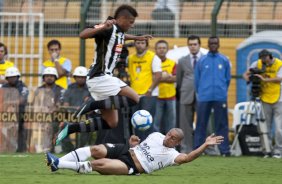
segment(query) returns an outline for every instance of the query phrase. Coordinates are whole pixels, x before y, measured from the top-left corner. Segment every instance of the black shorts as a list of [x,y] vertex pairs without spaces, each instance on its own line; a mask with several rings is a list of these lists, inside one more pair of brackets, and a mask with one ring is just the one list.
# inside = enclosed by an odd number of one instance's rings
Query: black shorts
[[139,174],[139,173],[136,167],[129,151],[129,146],[126,144],[104,144],[107,150],[107,154],[106,158],[115,159],[117,159],[121,161],[127,165],[128,169],[128,174],[130,175],[134,175]]

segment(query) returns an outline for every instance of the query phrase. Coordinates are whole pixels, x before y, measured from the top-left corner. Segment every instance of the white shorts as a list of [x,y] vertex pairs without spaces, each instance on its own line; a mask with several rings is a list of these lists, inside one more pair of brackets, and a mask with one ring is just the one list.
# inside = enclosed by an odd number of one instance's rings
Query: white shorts
[[95,77],[94,77],[91,79],[87,80],[86,84],[87,82],[88,89],[92,97],[97,101],[103,100],[109,97],[110,96],[114,96],[118,94],[120,92],[121,88],[127,86],[127,84],[118,78],[107,74],[104,74],[106,75]]

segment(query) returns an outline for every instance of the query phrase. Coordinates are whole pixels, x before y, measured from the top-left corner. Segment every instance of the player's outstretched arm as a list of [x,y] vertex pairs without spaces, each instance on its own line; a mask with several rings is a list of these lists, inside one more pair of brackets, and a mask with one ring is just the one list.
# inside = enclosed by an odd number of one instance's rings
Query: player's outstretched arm
[[144,35],[138,36],[127,34],[125,34],[125,40],[133,40],[140,41],[149,40],[153,38],[153,36],[151,35]]
[[110,19],[112,20],[107,20],[103,23],[98,25],[96,25],[92,28],[87,28],[82,31],[79,36],[80,36],[80,38],[84,39],[91,38],[96,34],[98,33],[112,28],[113,24],[116,24],[116,20],[114,19]]
[[206,138],[206,140],[204,144],[203,144],[198,148],[194,150],[188,154],[181,154],[175,159],[175,163],[180,164],[182,164],[190,162],[194,160],[200,156],[208,146],[214,145],[218,145],[222,143],[224,139],[224,137],[222,136],[216,136],[213,134]]

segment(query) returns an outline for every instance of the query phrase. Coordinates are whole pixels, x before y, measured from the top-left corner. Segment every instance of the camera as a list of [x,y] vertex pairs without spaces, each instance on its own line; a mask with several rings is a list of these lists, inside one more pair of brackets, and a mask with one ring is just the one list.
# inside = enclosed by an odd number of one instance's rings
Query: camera
[[261,88],[261,79],[257,76],[255,75],[257,74],[261,74],[265,72],[265,67],[261,68],[263,69],[253,68],[249,69],[250,73],[249,80],[251,84],[251,95],[254,99],[255,98],[260,96]]

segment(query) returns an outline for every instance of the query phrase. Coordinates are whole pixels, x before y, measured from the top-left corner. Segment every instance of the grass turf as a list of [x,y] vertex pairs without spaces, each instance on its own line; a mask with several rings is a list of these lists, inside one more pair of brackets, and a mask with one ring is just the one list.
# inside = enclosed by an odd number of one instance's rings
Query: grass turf
[[214,157],[204,156],[190,163],[181,166],[171,167],[149,174],[143,174],[139,176],[104,176],[94,172],[91,174],[78,174],[72,171],[64,170],[60,170],[55,173],[51,173],[48,167],[46,166],[43,154],[0,154],[0,184],[13,184],[26,183],[30,184],[34,183],[39,184],[57,183],[78,184],[85,183],[106,184],[122,184],[126,183],[139,184],[143,184],[147,183],[154,184],[165,183],[176,184],[182,183],[189,184],[206,184],[210,183],[225,184],[281,184],[282,178],[281,170],[282,168],[282,159],[251,157]]

